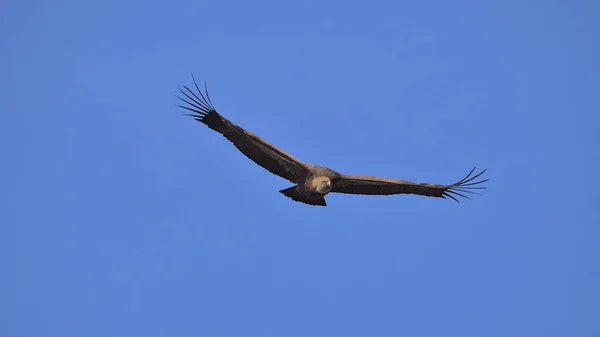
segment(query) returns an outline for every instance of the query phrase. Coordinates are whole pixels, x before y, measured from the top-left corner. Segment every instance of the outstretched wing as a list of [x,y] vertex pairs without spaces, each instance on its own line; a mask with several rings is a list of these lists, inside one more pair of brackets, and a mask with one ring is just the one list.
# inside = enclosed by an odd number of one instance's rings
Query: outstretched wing
[[481,176],[486,170],[484,170],[473,176],[472,175],[476,168],[473,168],[469,174],[461,180],[451,185],[442,185],[422,183],[417,183],[409,181],[393,179],[364,176],[356,176],[342,175],[340,179],[336,180],[331,192],[351,194],[378,195],[405,194],[413,194],[431,197],[450,198],[458,202],[457,197],[469,198],[462,193],[479,194],[473,191],[487,188],[479,185],[490,179],[480,180],[474,180]]
[[177,105],[194,113],[192,114],[186,114],[203,123],[212,129],[220,133],[226,138],[247,157],[257,164],[271,172],[292,182],[296,183],[298,178],[307,170],[305,164],[284,151],[276,147],[252,133],[247,131],[228,120],[218,113],[213,106],[205,83],[205,92],[206,96],[201,92],[194,78],[193,77],[195,87],[200,97],[186,86],[184,85],[185,90],[179,89],[186,98],[177,97],[188,105]]

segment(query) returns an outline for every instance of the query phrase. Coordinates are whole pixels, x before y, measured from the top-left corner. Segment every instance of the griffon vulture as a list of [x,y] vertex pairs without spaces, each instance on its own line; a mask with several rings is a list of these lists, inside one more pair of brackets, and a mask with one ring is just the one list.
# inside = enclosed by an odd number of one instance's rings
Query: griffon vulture
[[478,194],[473,190],[486,189],[481,184],[489,180],[475,180],[485,172],[485,169],[473,176],[474,167],[465,178],[451,185],[443,185],[411,182],[411,181],[369,176],[347,175],[335,171],[326,167],[308,164],[297,159],[288,153],[276,147],[265,140],[233,123],[217,112],[212,103],[205,82],[205,95],[201,91],[193,78],[195,87],[199,95],[184,85],[185,90],[179,89],[185,98],[177,96],[188,106],[177,105],[194,113],[185,114],[206,125],[210,128],[221,134],[248,158],[272,173],[297,184],[279,192],[295,201],[317,206],[327,206],[324,196],[331,192],[336,193],[372,195],[412,194],[431,197],[450,198],[458,202],[459,197],[470,199],[462,193]]

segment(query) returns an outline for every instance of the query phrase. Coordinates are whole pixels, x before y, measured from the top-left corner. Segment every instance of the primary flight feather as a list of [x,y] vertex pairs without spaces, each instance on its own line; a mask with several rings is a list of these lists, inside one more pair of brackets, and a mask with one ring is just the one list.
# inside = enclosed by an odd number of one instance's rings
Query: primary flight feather
[[177,105],[193,113],[188,115],[222,135],[247,157],[270,172],[290,181],[296,185],[279,191],[293,200],[315,206],[326,206],[324,196],[330,192],[337,193],[371,195],[413,194],[431,197],[450,198],[458,202],[458,198],[469,198],[464,194],[479,194],[475,191],[487,188],[481,185],[490,179],[477,180],[486,170],[473,174],[476,168],[472,169],[466,177],[451,185],[444,185],[410,182],[412,181],[367,176],[345,175],[323,166],[312,165],[298,160],[288,153],[276,147],[265,140],[233,123],[217,112],[212,103],[205,83],[204,95],[193,78],[194,86],[197,93],[184,85],[180,91],[184,97],[177,97],[187,105]]

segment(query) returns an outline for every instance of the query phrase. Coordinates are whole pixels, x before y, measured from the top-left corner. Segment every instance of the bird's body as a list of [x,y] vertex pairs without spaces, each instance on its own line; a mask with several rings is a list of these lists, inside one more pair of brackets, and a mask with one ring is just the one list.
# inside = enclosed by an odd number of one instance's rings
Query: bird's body
[[309,164],[305,164],[308,170],[294,182],[298,185],[279,191],[283,194],[293,199],[293,200],[303,202],[312,205],[319,205],[326,206],[324,196],[330,192],[332,188],[332,182],[340,177],[340,174],[326,167],[313,165]]
[[254,134],[243,129],[225,118],[216,111],[211,102],[206,89],[206,96],[204,96],[194,80],[195,85],[200,97],[186,86],[186,91],[180,90],[189,100],[178,97],[189,106],[178,105],[194,113],[190,115],[210,128],[220,133],[226,138],[247,157],[266,170],[296,184],[279,192],[295,201],[317,206],[326,206],[324,196],[331,192],[338,193],[372,195],[413,194],[432,197],[449,198],[458,201],[457,197],[468,198],[461,193],[470,193],[477,194],[473,190],[486,188],[478,185],[489,180],[473,181],[485,172],[485,170],[473,176],[474,169],[464,178],[459,182],[449,185],[441,185],[410,182],[412,181],[366,176],[345,175],[323,166],[308,164],[297,159]]

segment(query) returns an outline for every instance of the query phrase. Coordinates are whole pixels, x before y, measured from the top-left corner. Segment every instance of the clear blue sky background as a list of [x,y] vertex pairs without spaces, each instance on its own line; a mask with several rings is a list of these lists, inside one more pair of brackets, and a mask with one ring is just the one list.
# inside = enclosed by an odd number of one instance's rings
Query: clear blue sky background
[[[0,145],[2,153],[0,203],[0,337],[203,336],[348,336],[575,337],[600,336],[600,212],[599,171],[600,5],[594,1],[329,1],[22,1],[0,1]],[[436,183],[453,183],[473,167],[488,168],[489,190],[464,203],[413,196],[375,197],[329,195],[326,209],[292,202],[277,192],[291,185],[250,162],[219,135],[180,113],[175,96],[177,86],[191,83],[190,73],[208,84],[214,104],[226,117],[310,163],[322,164],[345,173],[376,175]]]

